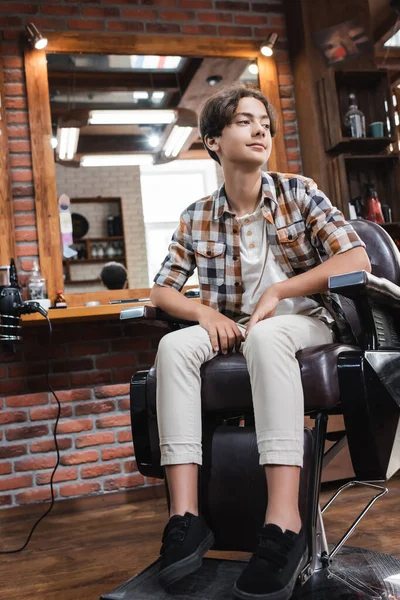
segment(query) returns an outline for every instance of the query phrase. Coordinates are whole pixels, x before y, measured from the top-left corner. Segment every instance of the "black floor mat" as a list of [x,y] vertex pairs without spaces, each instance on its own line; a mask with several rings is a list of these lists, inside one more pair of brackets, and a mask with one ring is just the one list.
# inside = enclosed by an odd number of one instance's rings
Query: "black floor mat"
[[[400,598],[400,561],[394,557],[357,548],[344,547],[335,558],[330,570],[324,569],[314,574],[304,586],[297,586],[292,597],[293,600],[348,600],[380,598]],[[201,569],[173,585],[166,591],[161,588],[157,581],[158,561],[111,592],[101,596],[101,600],[170,600],[174,597],[178,600],[232,600],[231,592],[233,585],[245,567],[245,562],[205,558]],[[399,585],[384,580],[395,574],[399,574]]]

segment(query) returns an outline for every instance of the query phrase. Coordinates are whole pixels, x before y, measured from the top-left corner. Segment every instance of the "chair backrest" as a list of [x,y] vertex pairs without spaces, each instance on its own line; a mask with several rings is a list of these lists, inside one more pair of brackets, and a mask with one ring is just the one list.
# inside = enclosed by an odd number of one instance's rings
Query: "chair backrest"
[[[387,279],[400,286],[400,253],[396,245],[388,233],[379,225],[363,219],[353,219],[350,223],[365,244],[367,253],[372,266],[372,274]],[[358,338],[362,332],[353,301],[341,296],[340,300],[347,319],[352,327],[355,336]]]

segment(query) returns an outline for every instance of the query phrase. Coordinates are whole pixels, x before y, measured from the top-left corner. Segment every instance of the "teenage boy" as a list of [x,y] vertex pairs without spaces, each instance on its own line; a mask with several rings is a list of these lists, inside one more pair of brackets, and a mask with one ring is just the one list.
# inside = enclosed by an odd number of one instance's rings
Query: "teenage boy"
[[[261,92],[239,83],[219,91],[205,103],[199,118],[199,129],[203,142],[211,157],[221,164],[225,181],[218,191],[188,207],[183,213],[151,293],[151,302],[173,316],[199,322],[196,326],[169,333],[160,342],[157,358],[157,410],[162,464],[165,468],[170,494],[170,519],[164,530],[159,580],[164,587],[199,568],[204,554],[213,545],[213,535],[198,512],[197,494],[198,466],[202,464],[201,427],[200,366],[220,353],[242,351],[246,359],[251,381],[260,463],[265,469],[268,491],[268,505],[264,524],[260,524],[259,545],[234,587],[234,598],[246,600],[285,600],[290,598],[297,578],[307,559],[306,537],[298,509],[299,476],[303,458],[303,392],[296,352],[307,347],[331,343],[334,339],[351,340],[351,334],[339,304],[327,291],[329,275],[359,270],[370,271],[370,264],[362,242],[350,225],[311,179],[300,176],[261,171],[262,166],[268,161],[277,124],[273,109]],[[202,303],[190,301],[180,291],[197,266]],[[329,257],[323,263],[319,253]]]

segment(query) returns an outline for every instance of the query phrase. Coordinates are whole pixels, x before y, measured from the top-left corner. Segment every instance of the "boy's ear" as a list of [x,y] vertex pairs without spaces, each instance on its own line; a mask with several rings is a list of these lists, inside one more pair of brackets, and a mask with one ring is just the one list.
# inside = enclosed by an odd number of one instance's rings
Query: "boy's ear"
[[218,152],[220,148],[219,142],[219,138],[217,137],[206,136],[204,137],[204,141],[207,147],[210,150],[214,152]]

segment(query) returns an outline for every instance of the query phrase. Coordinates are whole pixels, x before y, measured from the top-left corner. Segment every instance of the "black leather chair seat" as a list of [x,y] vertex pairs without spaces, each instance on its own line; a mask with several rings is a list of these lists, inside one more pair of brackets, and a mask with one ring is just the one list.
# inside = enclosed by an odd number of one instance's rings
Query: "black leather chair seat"
[[[252,399],[250,381],[245,358],[241,353],[224,355],[219,355],[206,363],[201,367],[202,389],[202,403],[203,411],[209,413],[226,412],[232,414],[252,411]],[[305,402],[304,410],[308,413],[315,410],[331,410],[340,404],[340,400],[337,363],[339,353],[354,349],[358,351],[358,347],[336,343],[328,345],[322,345],[308,348],[297,353],[297,358],[300,364]],[[156,413],[155,400],[155,393],[149,393],[149,414],[155,418]],[[149,374],[149,382],[151,389],[155,389],[156,377],[156,370],[152,368]]]

